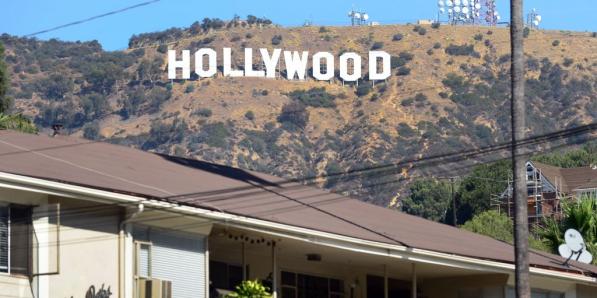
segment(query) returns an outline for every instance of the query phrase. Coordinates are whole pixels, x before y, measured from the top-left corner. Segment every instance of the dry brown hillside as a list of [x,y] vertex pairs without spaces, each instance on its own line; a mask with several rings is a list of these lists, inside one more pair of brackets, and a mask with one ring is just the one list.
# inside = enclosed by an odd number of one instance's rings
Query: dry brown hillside
[[[69,133],[94,139],[100,138],[145,149],[203,159],[290,177],[312,176],[395,162],[415,157],[456,151],[508,140],[509,45],[507,28],[397,25],[369,27],[235,27],[196,33],[186,30],[176,31],[176,42],[167,33],[156,40],[149,36],[132,41],[130,49],[124,52],[104,52],[96,42],[72,43],[18,38],[5,35],[0,39],[7,47],[7,61],[12,72],[12,95],[15,99],[15,109],[33,118],[40,127],[47,127],[56,122],[63,123]],[[372,48],[384,50],[392,55],[392,76],[385,82],[376,82],[373,87],[366,79],[357,85],[343,84],[337,78],[331,82],[224,77],[170,82],[166,79],[166,49],[196,49],[202,47],[220,48],[231,47],[240,53],[244,47],[335,52],[356,51],[364,55]],[[532,30],[525,40],[528,67],[527,94],[530,131],[537,134],[591,122],[597,118],[597,38],[587,33]],[[404,167],[384,177],[361,176],[356,179],[337,177],[321,181],[322,185],[357,195],[380,204],[387,204],[404,193],[403,179],[420,172],[434,169]],[[242,55],[236,55],[236,65],[243,65]]]

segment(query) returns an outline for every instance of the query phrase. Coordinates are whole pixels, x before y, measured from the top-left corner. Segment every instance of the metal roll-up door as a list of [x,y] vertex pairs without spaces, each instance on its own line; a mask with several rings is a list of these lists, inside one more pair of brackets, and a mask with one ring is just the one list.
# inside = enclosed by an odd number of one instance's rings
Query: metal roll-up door
[[175,234],[163,231],[152,230],[149,237],[152,244],[151,253],[151,277],[160,279],[172,281],[172,297],[177,298],[198,298],[205,297],[205,262],[204,239],[202,236],[191,236]]

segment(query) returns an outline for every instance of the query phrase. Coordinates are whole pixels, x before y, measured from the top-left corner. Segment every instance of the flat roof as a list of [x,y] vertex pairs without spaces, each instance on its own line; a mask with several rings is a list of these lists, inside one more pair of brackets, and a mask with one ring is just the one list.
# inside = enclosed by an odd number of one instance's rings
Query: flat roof
[[[383,243],[393,244],[450,254],[509,263],[514,263],[513,245],[481,235],[386,208],[370,204],[316,187],[301,184],[265,174],[202,161],[147,152],[123,146],[71,137],[28,134],[5,130],[0,132],[0,171],[8,173],[162,200],[195,207],[214,210],[299,227]],[[530,261],[532,266],[568,272],[597,275],[597,267],[573,262],[573,267],[562,266],[564,259],[558,256],[540,252],[531,252]]]

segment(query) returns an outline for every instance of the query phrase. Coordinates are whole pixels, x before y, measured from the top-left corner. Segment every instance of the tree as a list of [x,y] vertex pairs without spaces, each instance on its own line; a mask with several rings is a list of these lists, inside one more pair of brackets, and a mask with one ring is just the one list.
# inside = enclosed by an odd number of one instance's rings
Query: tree
[[410,187],[410,195],[402,200],[402,211],[434,221],[439,221],[444,219],[451,200],[451,195],[449,183],[432,179],[427,179],[423,180],[416,180]]
[[8,129],[15,130],[28,133],[37,133],[37,128],[29,119],[25,117],[20,114],[14,115],[8,115],[0,113],[0,129]]
[[308,122],[309,114],[307,110],[305,105],[297,101],[293,101],[283,106],[281,114],[278,117],[278,122],[284,124],[288,124],[286,127],[292,130],[297,128],[301,130],[305,128]]
[[[545,220],[543,227],[539,230],[539,234],[543,242],[550,248],[553,253],[557,253],[559,245],[564,244],[564,232],[568,229],[575,229],[579,231],[583,237],[588,250],[593,256],[597,256],[597,197],[584,196],[579,200],[563,204],[563,218],[561,221],[551,218]],[[597,265],[597,258],[593,257],[593,264]]]
[[4,47],[2,43],[0,43],[0,113],[5,113],[11,106],[12,101],[7,95],[8,90],[9,86],[9,81],[8,74],[4,60]]
[[498,213],[497,211],[492,210],[483,212],[476,215],[470,220],[465,223],[461,228],[476,233],[488,236],[495,239],[509,243],[513,243],[513,224],[511,220],[507,215]]
[[494,163],[481,165],[474,168],[462,181],[458,190],[459,196],[457,200],[458,204],[457,210],[458,222],[462,223],[467,221],[477,214],[489,210],[490,204],[489,204],[491,196],[503,192],[508,186],[507,181],[509,177],[510,163],[507,161],[500,161]]
[[159,80],[163,72],[161,68],[163,63],[162,59],[156,58],[152,61],[146,59],[141,61],[137,69],[137,73],[138,79],[142,81],[144,80],[148,81],[153,85],[155,81]]

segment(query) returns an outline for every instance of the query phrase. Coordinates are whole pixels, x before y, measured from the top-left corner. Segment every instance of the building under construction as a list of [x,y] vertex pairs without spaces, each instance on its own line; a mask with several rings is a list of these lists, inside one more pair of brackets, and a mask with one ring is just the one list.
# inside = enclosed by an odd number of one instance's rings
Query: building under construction
[[[544,218],[549,217],[559,219],[562,215],[561,205],[563,201],[578,199],[583,196],[587,195],[593,197],[597,197],[597,166],[582,167],[576,168],[562,168],[548,165],[530,160],[526,165],[526,179],[528,199],[528,214],[529,224],[540,224]],[[501,194],[492,200],[492,206],[500,212],[506,212],[512,219],[514,215],[514,201],[512,195],[512,182],[509,182],[506,190]]]

